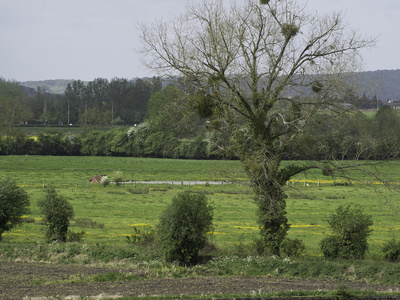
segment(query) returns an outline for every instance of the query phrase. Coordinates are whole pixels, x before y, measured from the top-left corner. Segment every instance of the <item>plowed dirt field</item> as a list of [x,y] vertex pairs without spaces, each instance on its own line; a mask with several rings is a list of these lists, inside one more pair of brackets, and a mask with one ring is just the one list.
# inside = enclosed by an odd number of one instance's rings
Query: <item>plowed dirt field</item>
[[144,279],[132,281],[80,283],[73,283],[73,278],[84,278],[91,275],[108,273],[112,271],[123,272],[129,272],[133,270],[92,267],[85,266],[18,262],[8,262],[0,261],[0,299],[4,300],[19,299],[47,299],[44,297],[54,297],[72,299],[79,299],[83,297],[107,296],[111,297],[153,295],[197,295],[203,299],[212,294],[239,294],[243,293],[250,294],[272,291],[302,291],[335,290],[340,284],[345,285],[351,289],[362,290],[387,291],[400,291],[400,286],[371,285],[363,282],[338,282],[319,280],[308,280],[286,279],[271,277],[198,277],[176,278]]

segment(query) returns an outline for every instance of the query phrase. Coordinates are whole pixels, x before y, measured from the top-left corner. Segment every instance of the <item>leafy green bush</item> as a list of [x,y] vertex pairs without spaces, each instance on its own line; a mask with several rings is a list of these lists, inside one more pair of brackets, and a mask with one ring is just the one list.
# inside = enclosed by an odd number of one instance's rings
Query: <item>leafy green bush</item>
[[170,133],[162,132],[156,132],[149,135],[144,143],[143,155],[151,157],[165,157],[176,158],[178,154],[176,153],[178,148],[181,143],[177,138]]
[[354,299],[357,297],[353,294],[354,292],[355,291],[351,291],[347,286],[343,285],[339,285],[337,289],[331,292],[332,296],[337,296],[334,298],[343,299]]
[[179,147],[179,157],[193,159],[204,159],[208,157],[208,149],[207,151],[208,142],[204,141],[204,137],[202,135],[198,135],[196,138],[188,142],[184,143],[182,143]]
[[360,259],[364,257],[365,253],[368,249],[368,242],[367,240],[372,230],[370,228],[373,224],[372,217],[364,213],[361,207],[357,205],[350,204],[346,206],[339,206],[334,213],[333,212],[327,221],[333,232],[333,235],[325,238],[321,241],[320,246],[325,258],[336,258],[338,257],[348,259]]
[[160,216],[160,220],[157,229],[157,237],[160,243],[166,261],[177,261],[182,264],[191,264],[197,262],[199,252],[205,244],[207,239],[207,232],[211,231],[213,227],[213,207],[209,204],[205,194],[180,193],[172,199],[171,203]]
[[255,250],[257,254],[261,256],[265,254],[264,242],[263,241],[261,238],[257,238],[255,239],[254,239],[253,243],[253,247]]
[[293,240],[289,238],[285,238],[281,245],[281,251],[285,256],[290,257],[299,257],[303,255],[305,251],[305,246],[302,240],[296,239]]
[[79,243],[83,242],[84,238],[84,237],[86,234],[86,232],[85,231],[81,231],[75,232],[68,230],[67,235],[67,241],[70,242],[75,242]]
[[108,176],[105,176],[105,175],[101,177],[101,185],[104,187],[108,186],[110,183],[108,179]]
[[126,236],[127,242],[127,243],[132,245],[135,244],[139,244],[143,245],[150,244],[154,241],[155,236],[155,232],[153,228],[149,227],[148,228],[144,228],[141,230],[134,226],[133,228],[134,232],[133,234]]
[[72,218],[73,220],[74,213],[73,208],[69,202],[62,196],[57,194],[53,187],[47,190],[44,198],[38,200],[38,206],[41,212],[44,216],[45,225],[47,226],[46,234],[46,238],[48,242],[52,242],[56,241],[61,242],[66,242],[67,238],[68,227]]
[[393,238],[393,239],[384,244],[383,248],[383,252],[385,260],[392,261],[392,262],[397,261],[399,260],[400,256],[400,241],[398,241]]
[[116,186],[120,186],[122,184],[123,180],[123,172],[121,171],[114,171],[112,176],[112,180],[115,182]]
[[320,242],[320,248],[325,258],[335,258],[339,257],[340,248],[339,239],[338,237],[334,236],[329,236],[325,238]]
[[23,219],[21,217],[29,212],[29,207],[30,203],[29,198],[26,192],[22,189],[17,186],[15,182],[8,179],[0,181],[0,240],[1,242],[3,232],[11,230],[14,227],[22,223]]

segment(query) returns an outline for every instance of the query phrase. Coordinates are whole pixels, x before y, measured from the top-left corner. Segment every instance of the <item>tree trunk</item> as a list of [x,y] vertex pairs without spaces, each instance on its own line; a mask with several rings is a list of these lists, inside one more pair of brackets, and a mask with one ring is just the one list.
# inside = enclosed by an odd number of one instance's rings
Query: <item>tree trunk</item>
[[280,246],[287,234],[290,227],[286,214],[286,196],[280,186],[272,185],[266,181],[262,186],[256,188],[264,190],[262,193],[257,193],[255,199],[258,206],[257,216],[260,229],[261,240],[265,250],[270,254],[280,256]]
[[245,168],[248,175],[255,194],[255,200],[258,207],[257,215],[261,238],[261,244],[264,253],[280,256],[280,245],[286,236],[290,226],[288,223],[286,208],[286,196],[283,189],[283,185],[277,177],[277,172],[273,162],[265,163],[255,160],[250,161],[246,159],[245,164]]

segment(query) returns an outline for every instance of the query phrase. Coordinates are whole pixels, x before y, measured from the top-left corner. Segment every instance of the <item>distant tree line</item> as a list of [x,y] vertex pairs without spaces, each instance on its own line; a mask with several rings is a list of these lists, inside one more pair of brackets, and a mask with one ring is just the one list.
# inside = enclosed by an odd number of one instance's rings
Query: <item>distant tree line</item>
[[[93,156],[118,156],[141,157],[199,159],[237,159],[233,146],[228,134],[228,129],[216,121],[206,126],[219,126],[221,130],[214,132],[209,132],[205,126],[199,126],[198,130],[192,137],[185,139],[180,138],[172,132],[158,130],[154,128],[150,120],[135,127],[117,127],[107,130],[93,130],[81,136],[73,136],[49,129],[42,131],[35,140],[20,132],[8,139],[3,136],[0,140],[0,155],[52,155]],[[308,129],[293,149],[288,149],[284,159],[291,160],[334,159],[352,159],[356,156],[360,159],[383,160],[400,158],[400,118],[398,112],[388,106],[384,106],[372,117],[368,117],[362,114],[356,114],[344,117],[340,120],[326,120],[326,116],[319,116],[325,119],[320,126]]]
[[118,125],[133,124],[143,122],[146,116],[147,110],[147,103],[152,93],[159,91],[162,87],[160,78],[153,78],[149,80],[138,79],[134,81],[121,78],[114,78],[110,82],[106,79],[98,78],[86,84],[79,80],[74,81],[68,84],[64,94],[64,98],[63,121],[92,128],[98,125]]
[[[64,96],[55,97],[50,101],[49,95],[39,88],[34,98],[28,98],[18,83],[0,79],[0,155],[75,155],[153,157],[201,159],[237,159],[229,128],[224,122],[217,118],[209,119],[200,117],[210,109],[206,103],[193,105],[194,101],[186,99],[181,86],[170,85],[161,90],[161,80],[154,78],[148,81],[140,80],[133,82],[123,79],[114,79],[110,82],[103,79],[97,79],[86,84],[78,80],[69,84]],[[298,142],[286,151],[284,159],[348,159],[356,157],[360,159],[398,159],[400,146],[400,118],[398,112],[388,106],[382,106],[373,117],[354,112],[345,114],[342,118],[330,119],[328,112],[321,111],[316,117],[320,119],[317,126],[306,128]],[[58,112],[57,106],[69,105],[69,113],[70,123],[77,122],[87,129],[76,135],[46,128],[34,138],[28,137],[20,128],[21,120],[35,119],[39,115],[39,121],[54,120],[54,116],[61,111],[65,115],[65,107]],[[40,103],[42,98],[49,99],[45,115],[38,109],[44,102],[36,106],[31,103]],[[116,124],[135,124],[137,120],[137,125],[111,127],[111,120]],[[356,103],[354,94],[348,93],[348,99]],[[108,117],[107,129],[101,126]],[[379,103],[373,99],[369,103]]]
[[38,87],[34,89],[20,86],[17,82],[0,79],[0,104],[1,112],[0,119],[3,126],[13,127],[20,124],[77,124],[91,129],[100,125],[125,125],[143,122],[147,113],[147,103],[152,93],[161,90],[161,82],[160,78],[130,80],[122,78],[115,78],[110,81],[102,78],[98,78],[86,83],[80,80],[75,80],[68,84],[64,94],[52,94],[43,87]]

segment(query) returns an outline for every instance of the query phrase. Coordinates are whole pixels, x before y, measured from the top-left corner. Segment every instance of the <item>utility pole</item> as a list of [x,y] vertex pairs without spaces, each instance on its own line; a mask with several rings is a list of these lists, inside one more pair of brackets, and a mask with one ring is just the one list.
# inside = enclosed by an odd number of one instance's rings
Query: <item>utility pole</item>
[[70,111],[69,100],[69,98],[67,102],[68,106],[68,115],[67,113],[68,117],[68,123],[67,123],[69,127],[70,123]]
[[43,121],[45,125],[47,121],[47,105],[46,98],[44,98],[44,110],[43,117],[44,115],[44,119]]
[[86,99],[85,112],[85,126],[87,126],[87,118],[88,120],[87,111],[87,101]]

